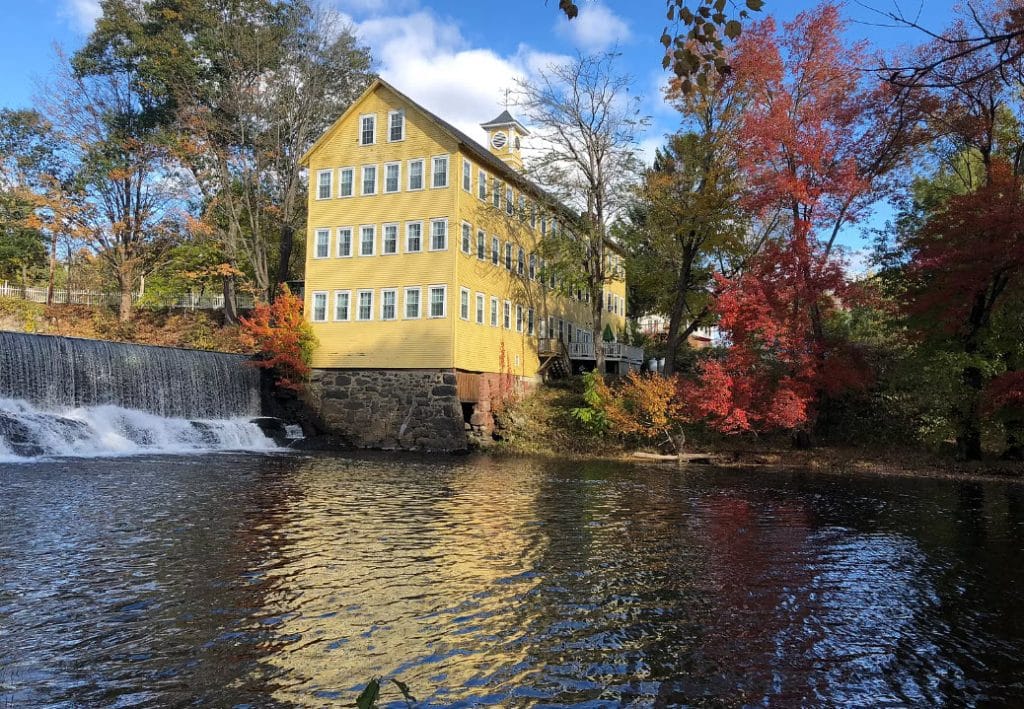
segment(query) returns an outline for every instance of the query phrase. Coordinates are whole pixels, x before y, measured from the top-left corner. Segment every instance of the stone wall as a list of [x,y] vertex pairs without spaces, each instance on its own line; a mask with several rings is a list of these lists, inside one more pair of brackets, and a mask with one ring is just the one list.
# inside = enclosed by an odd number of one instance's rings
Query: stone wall
[[433,451],[461,451],[467,449],[467,439],[461,404],[457,396],[456,377],[453,371],[443,370],[330,369],[313,371],[309,391],[309,403],[318,414],[329,433],[347,440],[357,447]]

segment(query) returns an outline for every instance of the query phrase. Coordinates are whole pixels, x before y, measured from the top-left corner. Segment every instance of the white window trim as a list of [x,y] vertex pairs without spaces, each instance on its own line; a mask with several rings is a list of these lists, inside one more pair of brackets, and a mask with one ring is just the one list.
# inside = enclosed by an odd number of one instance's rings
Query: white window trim
[[[405,222],[405,248],[403,249],[405,253],[419,253],[423,252],[424,240],[424,222],[421,220],[413,220]],[[420,239],[419,249],[409,250],[409,225],[418,224],[420,228],[419,240]]]
[[[478,180],[477,195],[480,200],[486,202],[488,195],[488,174],[482,169],[478,169]],[[483,192],[480,191],[480,186],[483,186]]]
[[[313,322],[320,323],[327,322],[329,303],[329,291],[315,291],[311,293],[310,308],[310,321]],[[324,316],[321,320],[316,318],[316,299],[318,295],[324,296]]]
[[[501,315],[501,328],[511,331],[513,327],[513,319],[512,304],[510,300],[504,300]],[[505,317],[507,311],[508,316],[506,325],[506,319]]]
[[[353,166],[339,168],[338,173],[338,198],[346,199],[354,197],[356,194],[355,188],[356,184],[355,180],[356,176],[355,167]],[[341,192],[342,182],[341,175],[346,171],[351,171],[352,175],[352,183],[351,181],[352,194],[348,195],[343,195]]]
[[525,317],[525,312],[523,306],[520,304],[516,304],[515,309],[515,328],[517,333],[524,333]]
[[[380,292],[380,320],[385,322],[398,320],[399,304],[397,288],[391,287],[393,288],[382,288]],[[385,300],[384,293],[392,293],[394,296],[394,301],[393,305],[394,309],[394,316],[390,318],[386,318],[384,314]]]
[[487,312],[486,310],[487,304],[487,300],[485,294],[477,291],[475,294],[474,302],[476,318],[474,320],[475,324],[486,325]]
[[[463,221],[461,222],[460,241],[460,250],[467,255],[472,255],[473,251],[473,231],[472,226],[469,222]],[[463,238],[467,226],[469,229],[469,237],[468,242]]]
[[[430,230],[427,238],[429,239],[427,250],[433,252],[447,251],[450,240],[450,235],[448,227],[448,219],[446,218],[434,218],[430,219]],[[434,224],[442,221],[445,225],[445,246],[442,248],[434,248]]]
[[[361,166],[360,177],[360,196],[376,196],[379,192],[380,172],[378,164],[367,164]],[[370,193],[365,192],[365,186],[366,182],[365,177],[366,168],[374,168],[374,191]]]
[[[402,230],[400,222],[389,222],[381,224],[381,228],[380,232],[381,238],[381,244],[380,255],[385,256],[393,256],[401,253]],[[394,226],[396,231],[395,238],[395,252],[386,252],[384,248],[385,242],[385,236],[386,228],[390,226]]]
[[500,239],[492,235],[491,242],[491,263],[496,266],[500,265],[501,259],[501,244]]
[[[416,158],[407,160],[407,191],[420,191],[424,190],[427,177],[424,158]],[[421,171],[420,175],[421,179],[421,187],[412,187],[411,183],[411,179],[413,175],[412,164],[417,162],[421,163]]]
[[[402,175],[401,172],[402,161],[391,161],[383,164],[383,194],[395,194],[401,192],[401,179]],[[387,190],[387,168],[390,166],[397,166],[398,170],[398,178],[396,182],[396,189],[392,191]]]
[[[355,320],[359,322],[368,322],[373,321],[374,292],[373,289],[358,289],[355,302]],[[370,293],[370,300],[369,317],[364,319],[360,317],[361,311],[361,296],[365,293]]]
[[[461,320],[470,321],[472,302],[472,295],[469,288],[461,287],[460,288],[459,315]],[[466,306],[464,315],[462,311],[463,297],[465,297],[465,302]]]
[[[377,128],[376,114],[362,114],[359,116],[358,131],[358,144],[361,146],[375,145],[377,143],[376,138],[378,133]],[[363,124],[365,118],[372,118],[373,122],[373,141],[369,143],[363,142]]]
[[[331,247],[331,232],[330,228],[314,228],[313,241],[312,258],[318,260],[328,258],[330,257]],[[327,236],[327,256],[318,256],[318,239],[320,234],[326,232]]]
[[[420,286],[407,286],[403,288],[402,310],[403,314],[402,319],[409,320],[422,319],[423,315],[423,288]],[[408,293],[415,290],[418,294],[417,316],[408,316]]]
[[[332,313],[332,321],[337,322],[348,322],[352,320],[352,294],[351,290],[339,290],[334,292],[334,298],[333,303],[334,307]],[[337,313],[338,299],[340,295],[348,295],[348,300],[347,317],[343,319],[337,318]]]
[[[404,110],[393,110],[388,112],[387,131],[388,143],[397,142],[401,142],[405,140],[406,136],[406,119]],[[392,117],[395,115],[402,115],[401,134],[401,138],[393,139],[391,134],[392,130]]]
[[462,169],[463,167],[462,182],[462,186],[463,190],[469,193],[472,193],[472,165],[468,159],[463,159]]
[[[446,189],[450,186],[451,168],[451,164],[450,155],[446,154],[441,155],[436,155],[431,157],[431,171],[430,175],[431,189]],[[445,163],[445,184],[440,186],[434,184],[434,162],[439,159],[444,159]]]
[[474,244],[473,243],[476,259],[485,263],[487,260],[487,237],[485,231],[482,229],[478,229],[476,233],[476,238]]
[[[443,319],[447,317],[447,284],[434,284],[427,286],[427,294],[426,311],[428,319]],[[443,311],[441,315],[432,315],[432,292],[436,289],[441,289],[443,293],[442,307]]]
[[[347,226],[342,227],[338,227],[336,231],[337,236],[336,243],[336,258],[352,258],[355,251],[355,227]],[[342,255],[340,252],[340,248],[342,243],[341,236],[341,232],[348,229],[349,233],[349,255]]]
[[491,296],[490,299],[492,319],[491,317],[490,327],[500,327],[500,303],[498,297]]
[[[333,169],[322,169],[317,171],[316,190],[316,201],[330,199],[330,196],[333,191]],[[320,185],[321,176],[327,174],[332,181],[328,188],[329,197],[320,197]]]
[[[361,257],[371,257],[376,255],[376,239],[377,233],[376,224],[370,224],[366,225],[360,225],[358,235],[359,233],[358,246],[358,255]],[[373,230],[373,238],[370,242],[374,251],[370,253],[363,253],[363,232],[364,228],[369,228]]]

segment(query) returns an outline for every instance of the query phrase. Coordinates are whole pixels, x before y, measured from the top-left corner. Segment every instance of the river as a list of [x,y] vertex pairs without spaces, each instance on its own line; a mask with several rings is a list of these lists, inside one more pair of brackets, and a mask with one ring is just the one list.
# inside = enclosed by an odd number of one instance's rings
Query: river
[[[679,471],[603,463],[560,463],[527,458],[222,454],[77,460],[0,466],[0,706],[347,706],[374,675],[397,676],[425,706],[758,706],[1015,705],[1024,698],[1024,490],[1020,483],[774,473],[694,467]],[[382,695],[384,705],[405,706],[392,685]]]

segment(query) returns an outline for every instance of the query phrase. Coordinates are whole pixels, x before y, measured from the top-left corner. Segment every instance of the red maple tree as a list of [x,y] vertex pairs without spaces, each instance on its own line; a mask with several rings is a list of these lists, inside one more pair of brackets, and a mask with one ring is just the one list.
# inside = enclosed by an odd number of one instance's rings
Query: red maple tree
[[275,382],[278,387],[297,391],[301,389],[310,372],[310,356],[316,340],[309,325],[303,318],[303,304],[301,299],[291,293],[287,285],[283,285],[273,303],[256,303],[250,318],[240,317],[242,342],[258,351],[259,358],[253,361],[254,366],[273,370],[276,377]]

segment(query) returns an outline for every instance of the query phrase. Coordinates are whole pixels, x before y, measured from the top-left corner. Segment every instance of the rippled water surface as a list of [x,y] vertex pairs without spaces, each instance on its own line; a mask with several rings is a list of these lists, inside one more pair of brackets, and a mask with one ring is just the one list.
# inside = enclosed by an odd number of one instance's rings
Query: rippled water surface
[[684,473],[613,465],[475,459],[226,455],[0,466],[0,706],[350,705],[361,686],[377,673],[399,677],[425,705],[576,706],[773,705],[777,706],[1018,705],[1024,702],[1024,488],[1020,484],[785,475],[694,468]]

